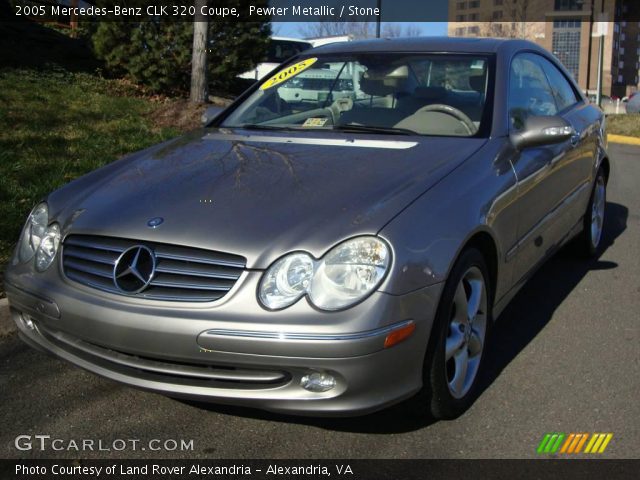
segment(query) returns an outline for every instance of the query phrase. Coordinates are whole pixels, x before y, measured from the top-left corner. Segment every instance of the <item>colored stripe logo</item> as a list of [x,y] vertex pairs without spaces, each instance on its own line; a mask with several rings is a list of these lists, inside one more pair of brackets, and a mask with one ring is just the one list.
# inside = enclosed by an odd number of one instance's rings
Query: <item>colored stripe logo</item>
[[581,453],[594,454],[602,454],[606,449],[613,436],[613,433],[571,433],[567,434],[563,433],[546,433],[543,437],[537,448],[537,454],[577,454]]

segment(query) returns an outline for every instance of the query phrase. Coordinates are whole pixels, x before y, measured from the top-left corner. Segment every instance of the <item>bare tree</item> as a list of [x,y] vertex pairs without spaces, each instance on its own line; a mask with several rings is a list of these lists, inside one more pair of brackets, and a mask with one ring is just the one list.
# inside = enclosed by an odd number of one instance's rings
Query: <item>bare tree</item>
[[420,35],[423,31],[416,25],[402,25],[396,22],[383,24],[382,37],[387,38],[412,37],[416,37]]
[[372,22],[362,21],[364,22],[346,22],[336,21],[328,19],[327,21],[319,22],[311,22],[306,24],[299,29],[300,34],[306,37],[311,38],[347,35],[351,35],[355,38],[360,39],[373,37],[375,29],[373,27]]
[[382,32],[382,37],[387,38],[397,38],[402,36],[402,28],[399,24],[395,23],[389,23],[383,25]]
[[409,24],[404,27],[404,29],[403,36],[408,37],[418,37],[422,35],[422,29],[418,26]]
[[484,22],[478,25],[478,36],[483,37],[511,38],[516,39],[525,39],[532,40],[536,39],[539,35],[544,34],[544,22]]
[[540,34],[544,32],[544,22],[529,22],[527,19],[534,14],[535,5],[530,5],[530,0],[514,0],[504,2],[504,7],[502,11],[491,12],[491,18],[485,19],[490,21],[485,21],[479,27],[478,36],[490,37],[534,39]]
[[[196,13],[194,20],[193,49],[192,52],[192,66],[190,96],[190,101],[194,103],[205,103],[208,95],[207,72],[208,23],[204,17]],[[200,12],[202,7],[206,7],[207,0],[195,0],[196,12]]]

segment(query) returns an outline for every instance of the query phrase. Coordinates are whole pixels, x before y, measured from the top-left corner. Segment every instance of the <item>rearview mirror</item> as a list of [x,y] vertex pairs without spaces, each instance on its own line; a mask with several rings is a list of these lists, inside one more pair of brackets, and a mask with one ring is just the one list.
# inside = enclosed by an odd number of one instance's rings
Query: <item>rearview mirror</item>
[[224,108],[216,106],[209,106],[202,115],[201,117],[201,121],[202,125],[206,125],[207,124],[221,113],[224,109]]
[[525,119],[523,128],[519,131],[511,133],[510,138],[512,143],[517,150],[521,150],[526,148],[537,147],[548,145],[561,143],[571,138],[576,132],[569,123],[560,116],[530,116]]

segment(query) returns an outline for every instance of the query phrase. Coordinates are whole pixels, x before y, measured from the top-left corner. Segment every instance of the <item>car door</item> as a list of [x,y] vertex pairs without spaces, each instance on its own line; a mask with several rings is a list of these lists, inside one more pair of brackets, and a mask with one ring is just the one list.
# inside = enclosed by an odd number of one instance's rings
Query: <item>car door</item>
[[[572,146],[570,141],[560,143],[541,147],[526,148],[514,154],[512,162],[517,178],[517,197],[518,206],[517,243],[508,251],[507,259],[514,262],[514,281],[519,280],[533,267],[545,257],[561,238],[561,233],[557,223],[556,210],[571,189],[555,177]],[[532,53],[520,53],[511,62],[508,98],[508,107],[511,132],[523,129],[525,119],[529,116],[557,115],[559,110],[547,77],[538,61],[539,56]]]
[[561,70],[549,60],[540,56],[538,61],[548,79],[551,88],[558,107],[558,112],[573,128],[575,133],[571,140],[571,146],[565,155],[552,161],[552,169],[551,176],[554,187],[566,193],[560,204],[558,214],[558,227],[562,233],[567,233],[581,220],[586,208],[590,195],[594,164],[598,147],[598,116],[595,108],[584,102]]

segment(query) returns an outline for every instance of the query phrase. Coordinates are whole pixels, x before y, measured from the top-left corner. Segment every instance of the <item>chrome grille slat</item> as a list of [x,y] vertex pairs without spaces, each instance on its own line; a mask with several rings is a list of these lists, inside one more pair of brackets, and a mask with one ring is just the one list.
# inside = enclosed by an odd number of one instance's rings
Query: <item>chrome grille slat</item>
[[103,252],[99,250],[92,250],[85,247],[81,247],[70,245],[65,248],[65,253],[67,257],[72,257],[95,262],[107,264],[113,266],[120,252]]
[[191,256],[177,252],[176,253],[164,250],[161,248],[155,251],[157,258],[190,262],[195,262],[216,265],[226,266],[238,268],[243,268],[245,264],[241,263],[231,262],[226,260],[220,259],[220,260],[212,258],[195,258]]
[[[154,300],[193,302],[215,301],[223,297],[234,285],[244,270],[246,263],[244,258],[236,255],[194,248],[144,241],[89,235],[69,235],[64,241],[62,255],[62,267],[67,278],[89,287],[112,293]],[[119,256],[129,248],[138,245],[146,246],[153,251],[157,262],[155,274],[148,287],[140,293],[128,294],[120,290],[113,281],[113,269]]]
[[216,291],[189,289],[182,289],[158,287],[152,287],[137,295],[140,297],[152,300],[181,301],[185,302],[189,301],[196,302],[214,301],[223,297],[228,292],[224,291]]
[[118,239],[113,239],[113,241],[106,242],[100,239],[105,237],[87,236],[84,238],[86,236],[69,236],[65,241],[65,245],[74,245],[94,249],[113,251],[121,253],[128,248],[127,244]]
[[119,293],[112,281],[103,277],[93,275],[86,272],[73,270],[74,269],[65,269],[65,273],[68,278],[75,281],[98,289],[115,293]]
[[154,278],[151,283],[152,286],[160,286],[173,288],[177,288],[215,290],[228,291],[236,281],[223,280],[217,281],[201,277],[194,277],[183,275],[163,274],[161,273]]
[[113,271],[113,267],[102,263],[92,263],[88,261],[77,260],[70,258],[65,258],[63,265],[68,268],[85,272],[94,275],[107,278],[112,280]]
[[241,270],[225,267],[217,267],[213,265],[205,264],[196,264],[192,262],[185,266],[185,262],[178,262],[162,258],[158,260],[156,271],[160,273],[207,277],[215,276],[216,278],[233,280],[237,280],[241,272]]

